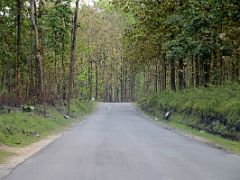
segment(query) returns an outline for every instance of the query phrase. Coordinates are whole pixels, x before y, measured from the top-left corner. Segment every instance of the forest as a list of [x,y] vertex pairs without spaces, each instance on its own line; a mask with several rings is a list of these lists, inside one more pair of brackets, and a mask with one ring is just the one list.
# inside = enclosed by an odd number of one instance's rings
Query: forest
[[[17,107],[27,104],[42,104],[46,112],[46,106],[64,102],[68,109],[73,99],[90,100],[109,102],[116,102],[139,101],[142,107],[152,112],[154,108],[187,114],[199,116],[200,122],[191,122],[189,125],[233,139],[240,139],[239,103],[240,57],[240,0],[103,0],[95,1],[93,6],[86,5],[82,0],[1,0],[0,7],[0,106]],[[175,97],[182,96],[186,97],[184,101],[180,101]],[[154,104],[151,100],[160,99]],[[194,100],[199,100],[200,104],[196,104]]]

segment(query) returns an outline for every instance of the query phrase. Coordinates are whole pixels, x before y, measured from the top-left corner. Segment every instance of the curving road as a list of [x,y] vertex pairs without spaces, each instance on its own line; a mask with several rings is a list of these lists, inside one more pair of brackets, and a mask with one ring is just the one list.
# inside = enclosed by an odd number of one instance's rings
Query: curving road
[[16,168],[5,180],[240,180],[240,157],[211,147],[205,144],[167,130],[152,121],[148,120],[135,110],[131,103],[102,103],[97,111],[70,131]]

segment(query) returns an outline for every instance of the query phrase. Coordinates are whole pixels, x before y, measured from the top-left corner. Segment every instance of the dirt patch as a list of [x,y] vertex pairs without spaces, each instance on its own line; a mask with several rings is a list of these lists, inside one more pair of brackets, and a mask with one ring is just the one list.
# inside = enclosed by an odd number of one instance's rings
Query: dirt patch
[[15,167],[23,162],[28,158],[39,151],[43,148],[47,146],[47,145],[55,140],[63,134],[56,134],[58,135],[53,135],[49,136],[45,139],[41,140],[26,147],[17,148],[15,147],[11,147],[4,145],[0,145],[0,151],[4,151],[14,153],[15,155],[8,158],[7,161],[2,164],[0,164],[0,179],[2,179],[10,173]]

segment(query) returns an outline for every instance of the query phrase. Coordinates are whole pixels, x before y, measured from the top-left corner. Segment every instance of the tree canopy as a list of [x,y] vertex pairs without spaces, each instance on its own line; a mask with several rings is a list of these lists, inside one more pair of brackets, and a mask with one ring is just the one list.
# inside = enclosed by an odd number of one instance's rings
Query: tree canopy
[[[180,90],[197,86],[207,86],[211,84],[223,84],[227,82],[238,82],[240,74],[239,67],[240,50],[239,46],[240,24],[240,5],[238,0],[138,0],[96,0],[94,6],[83,5],[81,1],[79,10],[73,5],[71,0],[7,0],[2,0],[0,5],[0,105],[18,106],[22,104],[33,103],[43,103],[54,104],[58,102],[65,102],[69,94],[71,98],[92,99],[107,101],[132,101],[142,96],[167,89]],[[77,44],[75,50],[71,49],[74,42]],[[73,38],[74,26],[77,33]],[[74,58],[74,63],[71,63],[70,58]],[[78,19],[75,23],[76,11]],[[68,88],[72,85],[72,90]]]

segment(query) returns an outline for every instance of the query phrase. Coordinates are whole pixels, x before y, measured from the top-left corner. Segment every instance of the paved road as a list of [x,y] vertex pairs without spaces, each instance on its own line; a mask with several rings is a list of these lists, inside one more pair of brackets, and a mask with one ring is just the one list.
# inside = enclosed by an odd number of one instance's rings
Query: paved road
[[98,110],[71,131],[67,133],[19,166],[5,179],[8,180],[240,180],[240,157],[235,155],[230,154],[189,138],[167,130],[155,123],[146,119],[136,111],[130,103],[103,103]]

